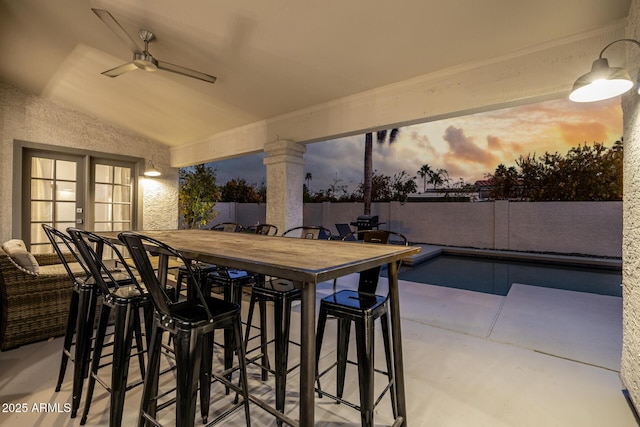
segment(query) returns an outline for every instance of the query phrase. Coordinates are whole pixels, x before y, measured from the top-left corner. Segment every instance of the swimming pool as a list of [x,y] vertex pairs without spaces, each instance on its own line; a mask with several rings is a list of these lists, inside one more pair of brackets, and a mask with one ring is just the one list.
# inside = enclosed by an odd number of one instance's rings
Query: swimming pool
[[452,255],[444,254],[413,267],[401,266],[398,277],[403,280],[462,289],[505,296],[513,283],[517,283],[605,295],[621,296],[622,273],[620,269],[591,268],[582,266],[562,265],[492,258]]

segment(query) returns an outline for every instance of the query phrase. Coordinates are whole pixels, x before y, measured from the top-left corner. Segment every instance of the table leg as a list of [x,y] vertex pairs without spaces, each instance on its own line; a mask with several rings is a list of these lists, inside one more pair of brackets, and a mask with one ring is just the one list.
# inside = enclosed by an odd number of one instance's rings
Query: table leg
[[300,359],[301,357],[300,390],[299,427],[309,427],[314,425],[315,417],[315,395],[314,391],[315,377],[315,308],[316,302],[315,287],[314,283],[302,283],[301,310],[301,338]]
[[388,263],[389,303],[391,315],[390,317],[392,334],[393,356],[395,379],[395,388],[397,399],[398,417],[402,417],[403,421],[401,425],[407,427],[406,416],[406,404],[402,348],[401,323],[399,301],[398,276],[398,267],[396,262]]

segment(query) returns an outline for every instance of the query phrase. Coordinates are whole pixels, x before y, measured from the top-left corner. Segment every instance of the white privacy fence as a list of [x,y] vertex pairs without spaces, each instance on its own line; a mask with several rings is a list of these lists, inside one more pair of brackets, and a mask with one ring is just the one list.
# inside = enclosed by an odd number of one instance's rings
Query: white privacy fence
[[[497,201],[476,203],[458,202],[372,203],[372,215],[379,215],[379,220],[384,223],[380,228],[392,230],[405,234],[411,242],[440,245],[495,249],[620,257],[622,253],[622,202],[519,202]],[[363,211],[362,203],[313,203],[304,205],[304,225],[322,225],[336,232],[335,223],[352,223]],[[266,205],[262,204],[218,203],[214,209],[220,213],[213,222],[232,221],[248,225],[266,221]]]

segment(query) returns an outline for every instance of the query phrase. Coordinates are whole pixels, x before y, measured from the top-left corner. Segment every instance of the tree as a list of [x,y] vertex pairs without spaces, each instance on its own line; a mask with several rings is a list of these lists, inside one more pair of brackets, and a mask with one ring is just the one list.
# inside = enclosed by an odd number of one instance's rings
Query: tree
[[228,181],[221,189],[221,200],[228,202],[249,203],[261,203],[263,200],[259,191],[255,186],[248,184],[245,179],[238,178]]
[[309,172],[307,172],[304,179],[306,183],[308,189],[310,186],[310,181],[312,181],[312,174]]
[[426,187],[428,180],[427,181],[428,176],[430,178],[433,172],[431,168],[428,164],[425,164],[421,166],[421,167],[417,172],[417,173],[423,180],[423,192],[426,192]]
[[491,192],[491,198],[498,199],[512,199],[518,197],[518,187],[519,175],[515,167],[512,166],[508,168],[503,164],[499,164],[496,169],[494,174],[490,176],[486,176],[493,182],[493,189]]
[[449,183],[450,179],[447,170],[443,169],[439,169],[435,170],[431,170],[429,174],[429,183],[433,184],[433,188],[435,191],[438,186]]
[[[364,200],[364,215],[370,215],[371,213],[372,190],[373,180],[373,171],[372,158],[373,144],[372,146],[373,137],[372,133],[367,133],[365,136],[364,170],[363,198]],[[387,138],[387,130],[377,131],[377,142],[383,145]],[[389,144],[394,143],[399,132],[399,128],[393,128],[389,133]]]
[[392,193],[391,198],[395,201],[405,202],[409,194],[416,193],[417,191],[417,186],[415,182],[416,177],[411,177],[403,170],[402,172],[394,174],[391,180],[391,189]]
[[182,217],[182,224],[188,228],[197,228],[203,226],[213,219],[218,214],[213,209],[220,196],[220,192],[216,184],[216,171],[211,167],[204,164],[200,164],[192,167],[180,170],[179,185],[179,212]]
[[534,153],[519,157],[516,161],[517,168],[499,165],[494,173],[486,176],[493,182],[494,187],[492,197],[498,199],[516,198],[533,201],[613,201],[622,199],[623,161],[623,144],[621,140],[615,142],[612,148],[607,148],[601,143],[579,145],[570,149],[564,156],[556,152],[552,154],[547,152],[539,158]]

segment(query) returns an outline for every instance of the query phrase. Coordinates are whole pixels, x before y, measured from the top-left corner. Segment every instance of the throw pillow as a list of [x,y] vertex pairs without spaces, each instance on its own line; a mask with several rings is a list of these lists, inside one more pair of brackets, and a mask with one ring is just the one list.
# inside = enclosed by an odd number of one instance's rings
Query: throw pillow
[[39,266],[37,261],[31,253],[27,251],[26,246],[22,240],[18,239],[13,239],[6,242],[2,245],[2,248],[17,265],[34,274],[39,274]]

